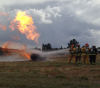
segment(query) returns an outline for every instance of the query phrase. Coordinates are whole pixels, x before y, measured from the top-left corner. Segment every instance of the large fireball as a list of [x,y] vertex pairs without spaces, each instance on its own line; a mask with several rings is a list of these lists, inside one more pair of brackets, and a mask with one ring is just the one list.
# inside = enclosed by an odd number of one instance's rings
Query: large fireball
[[25,35],[27,39],[32,40],[33,40],[37,43],[38,43],[38,39],[40,35],[39,34],[36,30],[36,26],[34,24],[33,20],[31,16],[27,15],[25,11],[18,11],[18,12],[15,18],[11,23],[10,28],[13,30],[18,29],[20,33],[24,34]]

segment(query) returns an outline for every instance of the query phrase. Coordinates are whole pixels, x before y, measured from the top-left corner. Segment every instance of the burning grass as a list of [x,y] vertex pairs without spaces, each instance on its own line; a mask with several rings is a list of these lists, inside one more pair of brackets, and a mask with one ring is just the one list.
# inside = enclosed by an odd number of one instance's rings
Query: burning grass
[[81,65],[67,64],[67,58],[65,61],[64,59],[52,62],[12,62],[0,62],[0,87],[3,88],[100,88],[100,55],[98,55],[97,64],[95,65]]

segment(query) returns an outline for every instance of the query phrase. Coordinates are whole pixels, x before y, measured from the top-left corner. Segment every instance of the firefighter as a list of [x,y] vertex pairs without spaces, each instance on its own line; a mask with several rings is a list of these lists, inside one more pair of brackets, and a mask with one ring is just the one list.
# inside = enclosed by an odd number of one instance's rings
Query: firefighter
[[90,63],[91,64],[95,64],[96,62],[97,49],[96,46],[92,46],[92,49],[91,47],[89,57],[90,61],[89,59]]
[[85,44],[86,52],[86,63],[89,64],[89,44],[87,43]]
[[82,63],[86,64],[87,63],[88,65],[89,61],[89,44],[87,42],[84,47],[83,45],[82,49],[81,47],[82,57]]
[[77,62],[81,63],[81,50],[80,45],[77,45],[76,49],[75,62],[75,63],[79,63]]
[[69,60],[68,63],[72,63],[70,62],[75,59],[75,51],[76,49],[74,45],[73,44],[70,48],[69,52],[70,52]]
[[82,55],[82,63],[86,64],[86,57],[87,59],[86,54],[86,49],[84,45],[81,49]]

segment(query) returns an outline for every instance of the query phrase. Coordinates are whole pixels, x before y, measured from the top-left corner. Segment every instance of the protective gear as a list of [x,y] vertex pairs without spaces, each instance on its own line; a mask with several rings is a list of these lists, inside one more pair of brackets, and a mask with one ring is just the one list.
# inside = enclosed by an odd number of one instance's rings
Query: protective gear
[[81,48],[82,56],[82,63],[87,64],[85,63],[89,63],[88,59],[89,49],[88,47],[84,46]]
[[84,45],[87,47],[89,47],[89,44],[87,43]]
[[85,65],[86,61],[86,49],[84,45],[81,49],[82,55],[82,63],[84,63]]
[[[72,63],[70,62],[76,58],[75,57],[76,48],[71,47],[69,51],[70,53],[69,60],[68,58],[68,63]],[[75,61],[73,61],[73,62],[74,62]]]
[[80,64],[81,60],[81,49],[79,44],[76,49],[76,56],[75,60],[76,59],[75,61],[77,64],[78,60]]
[[81,49],[82,55],[86,55],[86,49],[84,45]]
[[86,47],[86,63],[89,64],[89,47]]
[[97,50],[95,46],[93,46],[90,50],[89,56],[90,60],[90,64],[93,64],[94,63],[95,65],[96,61]]

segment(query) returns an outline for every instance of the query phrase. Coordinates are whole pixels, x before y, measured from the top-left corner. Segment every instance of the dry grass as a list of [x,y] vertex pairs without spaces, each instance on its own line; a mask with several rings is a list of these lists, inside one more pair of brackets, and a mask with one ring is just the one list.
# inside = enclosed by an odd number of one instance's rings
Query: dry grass
[[92,65],[86,64],[88,65],[77,64],[79,65],[71,64],[67,64],[67,59],[64,57],[56,57],[55,59],[59,58],[58,59],[57,61],[49,62],[0,62],[0,88],[100,88],[100,55],[98,55],[97,63],[96,65]]

